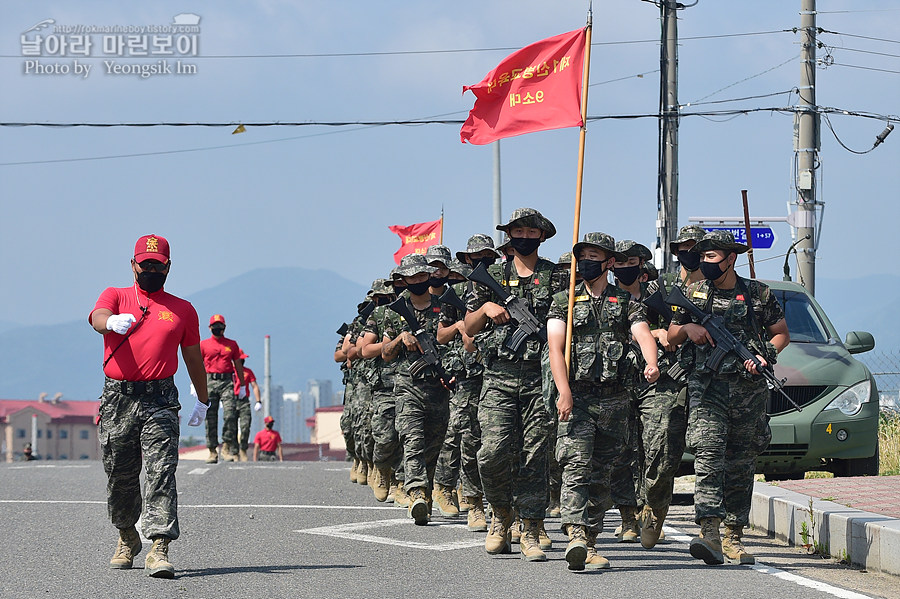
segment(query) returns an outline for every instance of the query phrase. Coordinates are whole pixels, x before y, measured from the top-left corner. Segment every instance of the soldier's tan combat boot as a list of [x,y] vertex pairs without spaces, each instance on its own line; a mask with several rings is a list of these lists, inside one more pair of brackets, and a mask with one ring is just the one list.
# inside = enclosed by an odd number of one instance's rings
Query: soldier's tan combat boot
[[379,502],[385,502],[388,497],[390,489],[389,483],[391,476],[391,470],[388,466],[380,467],[375,466],[373,491],[375,499]]
[[367,462],[361,459],[357,471],[357,484],[364,485],[368,484],[368,469]]
[[441,515],[450,518],[456,518],[459,514],[459,510],[454,503],[453,496],[455,492],[451,487],[447,487],[436,483],[434,490],[434,494],[433,499],[437,506]]
[[660,539],[662,534],[663,523],[667,514],[667,508],[658,510],[653,510],[649,505],[645,505],[640,516],[640,539],[643,547],[649,549],[654,547]]
[[231,451],[231,447],[227,444],[223,443],[220,449],[221,457],[222,461],[227,462],[232,462],[236,461],[236,457]]
[[585,527],[580,525],[570,524],[566,526],[569,540],[565,553],[565,558],[568,564],[568,569],[572,571],[581,571],[585,569],[585,563],[588,553],[588,547]]
[[427,524],[430,518],[430,509],[424,488],[418,487],[409,491],[409,497],[411,501],[408,510],[408,514],[414,521],[416,525],[422,526]]
[[154,537],[153,544],[145,560],[145,569],[148,575],[152,577],[169,579],[174,578],[175,571],[173,566],[168,560],[168,547],[171,539],[165,537]]
[[547,561],[547,557],[540,545],[540,532],[542,528],[542,520],[530,519],[522,519],[522,531],[520,541],[520,548],[522,559],[532,562],[537,561]]
[[545,529],[543,520],[539,520],[540,525],[539,530],[539,545],[542,550],[548,550],[552,548],[552,541],[547,533]]
[[410,504],[410,499],[408,494],[402,482],[398,482],[397,490],[394,496],[394,505],[398,507],[402,507],[407,508]]
[[511,552],[510,528],[513,522],[512,510],[508,507],[492,506],[492,511],[491,524],[485,542],[485,549],[488,554],[505,554]]
[[632,506],[620,506],[619,511],[622,519],[621,532],[618,541],[632,543],[637,542],[640,533],[635,514],[636,508]]
[[247,462],[248,460],[248,456],[246,450],[240,448],[239,453],[239,461],[242,462]]
[[135,527],[127,529],[119,529],[119,537],[116,550],[110,562],[110,567],[114,569],[128,569],[132,568],[134,559],[140,552],[142,548],[142,543]]
[[726,525],[725,532],[722,542],[722,552],[730,564],[750,565],[755,564],[755,558],[751,553],[747,552],[742,543],[742,539],[743,527]]
[[513,523],[510,529],[511,539],[511,543],[516,544],[520,543],[522,523],[517,511],[513,510],[514,518]]
[[486,518],[483,506],[482,495],[476,496],[465,496],[464,499],[469,508],[467,514],[467,527],[469,531],[476,532],[484,532],[488,530]]
[[608,569],[610,568],[610,562],[604,557],[598,554],[595,547],[597,535],[596,532],[587,531],[586,535],[587,541],[587,556],[585,560],[585,569],[591,570]]
[[357,473],[359,465],[359,459],[354,458],[351,464],[350,473],[350,479],[353,484],[357,483]]
[[213,449],[209,449],[209,453],[205,461],[208,464],[214,464],[218,462],[218,452]]
[[706,564],[710,565],[723,564],[724,560],[720,535],[720,518],[709,517],[701,519],[700,524],[701,528],[699,536],[692,539],[690,543],[690,553],[694,558],[703,560]]
[[561,511],[560,498],[558,493],[551,492],[551,496],[550,503],[546,511],[546,517],[551,518],[559,518],[561,515]]
[[461,513],[467,512],[470,504],[466,503],[466,498],[463,494],[462,486],[460,484],[455,492],[456,494],[456,504],[458,507],[458,511]]
[[365,482],[370,488],[374,489],[375,472],[375,468],[373,463],[369,461],[366,461],[367,469],[367,477]]

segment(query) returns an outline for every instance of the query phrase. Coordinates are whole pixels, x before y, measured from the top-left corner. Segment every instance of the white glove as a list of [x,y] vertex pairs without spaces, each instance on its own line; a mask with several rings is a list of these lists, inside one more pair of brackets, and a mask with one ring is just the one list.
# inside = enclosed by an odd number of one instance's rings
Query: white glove
[[106,328],[120,335],[124,335],[136,320],[135,316],[126,312],[125,314],[112,315],[107,318]]
[[188,423],[189,426],[200,426],[203,422],[206,416],[208,408],[208,405],[201,402],[197,399],[189,420]]
[[193,383],[191,383],[190,388],[190,395],[196,398],[197,396],[198,398],[197,393],[195,387]]
[[259,411],[262,409],[262,403],[257,401],[255,404],[254,409],[254,410],[258,412]]
[[241,399],[249,398],[249,392],[247,388],[248,387],[240,387],[238,393],[238,398]]

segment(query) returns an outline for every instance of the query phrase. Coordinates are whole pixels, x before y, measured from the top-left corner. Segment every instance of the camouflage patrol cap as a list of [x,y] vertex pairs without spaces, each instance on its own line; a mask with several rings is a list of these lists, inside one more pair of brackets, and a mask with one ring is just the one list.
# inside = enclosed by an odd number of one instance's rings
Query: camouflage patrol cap
[[572,251],[577,257],[581,250],[587,247],[594,247],[602,250],[606,252],[608,258],[611,257],[618,261],[623,261],[627,259],[625,255],[617,251],[615,240],[612,236],[601,232],[593,232],[585,234],[581,242],[575,244]]
[[495,229],[509,233],[509,229],[515,226],[533,227],[539,229],[545,233],[545,239],[549,239],[556,234],[556,230],[553,224],[537,210],[532,208],[517,208],[512,214],[507,224],[503,225],[497,225]]
[[572,252],[564,252],[559,258],[556,265],[570,264],[572,259]]
[[448,267],[452,259],[452,255],[449,248],[444,245],[433,245],[428,247],[425,256],[426,259],[429,264],[433,262],[439,262]]
[[616,243],[616,250],[627,257],[637,257],[643,260],[651,260],[653,257],[652,252],[645,246],[632,240],[622,240],[617,242]]
[[394,290],[389,279],[380,278],[373,281],[370,293],[373,295],[394,295]]
[[705,234],[703,238],[693,247],[691,251],[700,252],[711,250],[722,250],[739,254],[747,252],[749,248],[747,245],[735,242],[733,234],[729,231],[725,230],[715,230]]
[[455,273],[467,278],[469,274],[473,273],[473,268],[469,265],[462,262],[458,260],[452,260],[448,267],[451,273]]
[[401,259],[401,263],[392,272],[392,278],[396,279],[402,277],[413,276],[419,273],[433,274],[438,269],[428,265],[425,255],[412,253],[405,256]]
[[456,256],[459,261],[464,262],[467,255],[477,253],[486,250],[491,250],[499,257],[500,253],[495,249],[493,240],[490,236],[483,234],[476,234],[468,238],[466,250],[456,252]]
[[677,254],[678,249],[677,246],[691,240],[699,242],[706,234],[706,230],[702,227],[698,225],[687,225],[682,227],[679,231],[677,239],[670,241],[669,246],[671,254]]
[[648,282],[651,281],[656,280],[660,277],[657,269],[653,263],[647,260],[642,267],[643,272],[648,275]]
[[508,257],[512,255],[512,250],[510,246],[511,239],[508,234],[504,234],[503,243],[496,248],[496,251],[503,257]]

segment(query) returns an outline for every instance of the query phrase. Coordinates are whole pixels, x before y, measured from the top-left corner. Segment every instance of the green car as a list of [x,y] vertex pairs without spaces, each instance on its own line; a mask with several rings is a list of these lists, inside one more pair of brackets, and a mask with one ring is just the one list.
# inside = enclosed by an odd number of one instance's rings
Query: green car
[[[764,474],[767,480],[801,479],[808,470],[831,471],[836,476],[879,475],[878,443],[879,397],[874,378],[866,366],[853,358],[853,354],[871,351],[875,345],[874,337],[868,332],[851,331],[843,343],[821,307],[805,288],[795,282],[765,281],[772,289],[785,311],[791,342],[779,355],[774,371],[779,379],[786,379],[784,390],[803,410],[798,413],[778,391],[772,391],[767,403],[772,439],[768,447],[757,459],[757,472]],[[693,462],[693,456],[686,453],[684,462]]]

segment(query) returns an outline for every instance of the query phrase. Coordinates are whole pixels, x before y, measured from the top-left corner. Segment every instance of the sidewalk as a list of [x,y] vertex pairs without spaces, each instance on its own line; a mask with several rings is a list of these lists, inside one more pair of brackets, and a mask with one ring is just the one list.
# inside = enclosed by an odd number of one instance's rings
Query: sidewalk
[[886,476],[797,480],[774,483],[755,483],[750,519],[753,526],[766,531],[778,538],[796,545],[813,545],[835,557],[848,559],[855,565],[871,570],[900,575],[900,476]]

